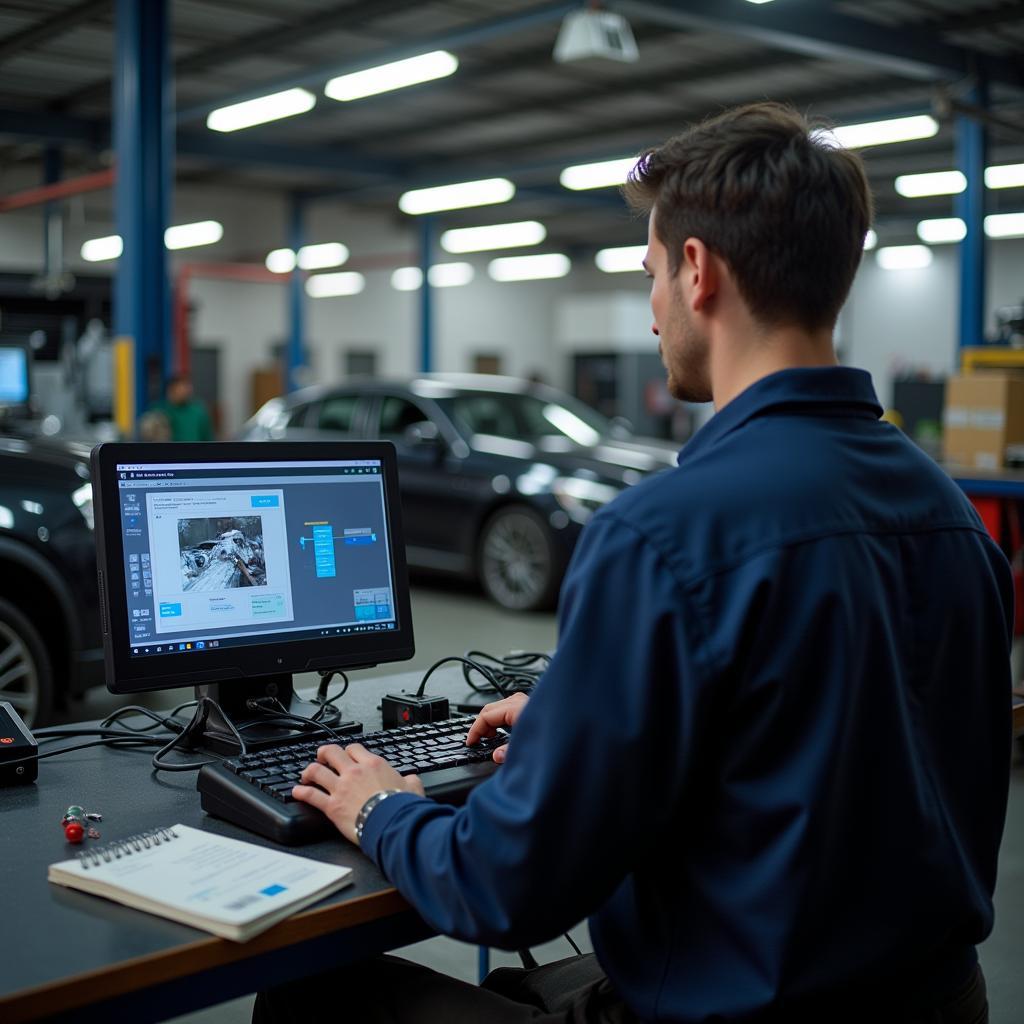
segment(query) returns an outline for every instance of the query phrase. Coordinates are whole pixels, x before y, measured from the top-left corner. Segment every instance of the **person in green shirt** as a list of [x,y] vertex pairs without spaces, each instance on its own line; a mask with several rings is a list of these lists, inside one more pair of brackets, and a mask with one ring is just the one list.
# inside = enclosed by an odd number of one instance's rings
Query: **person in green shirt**
[[176,374],[168,380],[166,397],[164,401],[156,404],[153,409],[166,417],[170,428],[170,440],[177,442],[213,441],[213,432],[210,417],[203,403],[194,396],[191,379],[185,374]]

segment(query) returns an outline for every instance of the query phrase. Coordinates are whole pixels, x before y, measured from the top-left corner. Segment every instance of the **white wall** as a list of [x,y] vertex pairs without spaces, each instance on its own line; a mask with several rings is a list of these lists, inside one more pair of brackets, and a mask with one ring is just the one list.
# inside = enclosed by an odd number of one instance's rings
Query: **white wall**
[[[553,384],[568,385],[569,352],[586,346],[579,336],[589,295],[617,295],[617,336],[635,322],[636,338],[622,342],[629,348],[655,347],[644,302],[649,285],[640,274],[604,275],[581,260],[567,278],[552,281],[497,284],[486,276],[487,255],[460,257],[438,254],[444,260],[466,259],[476,267],[475,280],[466,287],[434,290],[434,369],[469,370],[474,354],[501,354],[505,373],[542,372]],[[420,358],[419,293],[394,291],[388,282],[393,267],[416,260],[417,226],[405,219],[348,211],[335,202],[313,205],[307,224],[308,242],[341,240],[352,249],[350,267],[366,273],[366,291],[355,297],[305,300],[307,340],[312,356],[311,378],[327,382],[340,377],[344,350],[377,350],[379,371],[392,375],[416,371]],[[921,271],[881,271],[868,252],[840,322],[843,360],[871,371],[883,404],[891,400],[891,378],[902,367],[923,368],[937,375],[950,371],[955,363],[959,285],[956,246],[935,247],[933,266]],[[198,279],[191,286],[193,342],[220,346],[225,429],[233,432],[251,412],[251,370],[270,363],[271,347],[289,335],[287,286]],[[213,217],[223,222],[226,236],[218,245],[172,254],[172,269],[185,260],[261,262],[267,251],[285,244],[286,204],[277,194],[181,186],[175,195],[175,224]],[[109,195],[101,193],[69,203],[65,250],[67,268],[78,273],[112,273],[114,264],[86,264],[77,256],[82,240],[113,232]],[[0,270],[38,272],[42,262],[42,217],[38,209],[0,216]],[[1024,300],[1024,240],[989,242],[988,328],[992,328],[992,308]],[[612,339],[595,336],[595,349],[605,348]]]

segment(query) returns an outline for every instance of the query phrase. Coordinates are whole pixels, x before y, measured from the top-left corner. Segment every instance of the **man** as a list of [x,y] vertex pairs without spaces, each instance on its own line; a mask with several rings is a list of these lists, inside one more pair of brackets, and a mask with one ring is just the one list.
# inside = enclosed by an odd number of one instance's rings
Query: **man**
[[186,374],[176,374],[168,379],[166,400],[154,406],[153,410],[166,417],[170,430],[170,440],[177,442],[213,441],[213,432],[209,415],[203,403],[194,397],[191,379]]
[[[996,859],[1009,787],[1011,582],[1007,564],[958,488],[895,428],[883,422],[868,374],[836,364],[831,333],[858,266],[872,209],[862,164],[786,108],[765,103],[725,113],[643,155],[625,191],[633,207],[650,213],[647,255],[655,333],[675,398],[715,402],[716,414],[683,449],[677,469],[646,480],[597,513],[584,532],[563,588],[558,653],[533,695],[486,708],[469,731],[469,742],[512,725],[504,766],[458,810],[423,799],[419,785],[356,745],[323,747],[294,795],[327,813],[344,835],[360,845],[434,929],[471,941],[516,948],[548,940],[587,914],[596,955],[528,972],[503,971],[478,989],[387,958],[361,966],[344,985],[346,1013],[359,1021],[824,1021],[981,1022],[988,1014],[974,946],[991,931]],[[307,982],[259,998],[256,1016],[286,1013],[318,990]]]

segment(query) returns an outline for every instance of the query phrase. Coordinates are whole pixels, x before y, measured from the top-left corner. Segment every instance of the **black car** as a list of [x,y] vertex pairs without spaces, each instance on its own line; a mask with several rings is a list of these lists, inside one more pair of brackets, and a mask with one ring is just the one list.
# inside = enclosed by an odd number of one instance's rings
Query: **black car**
[[677,446],[655,440],[633,438],[626,427],[605,418],[577,400],[550,387],[510,378],[462,374],[426,375],[401,381],[358,379],[345,386],[310,388],[267,402],[245,426],[241,435],[245,440],[387,439],[397,446],[408,563],[413,567],[478,578],[486,593],[501,606],[519,611],[552,606],[572,549],[584,523],[595,510],[646,475],[676,465]]
[[0,437],[0,700],[9,701],[28,725],[45,723],[54,705],[104,681],[88,446],[44,437]]

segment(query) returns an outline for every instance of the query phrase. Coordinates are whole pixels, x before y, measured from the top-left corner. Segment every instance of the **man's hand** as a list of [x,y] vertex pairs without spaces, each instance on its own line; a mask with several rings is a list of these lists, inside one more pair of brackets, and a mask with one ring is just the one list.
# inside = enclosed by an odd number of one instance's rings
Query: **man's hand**
[[[521,692],[497,702],[485,705],[471,726],[466,738],[466,744],[471,746],[476,744],[480,739],[496,735],[499,728],[511,728],[517,720],[526,704],[528,696]],[[504,761],[507,753],[505,745],[495,749],[492,755],[494,761],[499,764]]]
[[368,751],[359,743],[351,743],[343,748],[335,744],[320,747],[317,752],[317,761],[307,766],[300,775],[302,783],[293,789],[292,794],[296,800],[307,803],[323,812],[349,841],[356,843],[355,820],[364,803],[377,792],[388,789],[397,789],[424,796],[424,788],[419,778],[414,775],[403,777],[383,758]]

